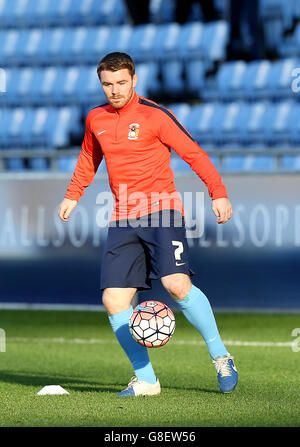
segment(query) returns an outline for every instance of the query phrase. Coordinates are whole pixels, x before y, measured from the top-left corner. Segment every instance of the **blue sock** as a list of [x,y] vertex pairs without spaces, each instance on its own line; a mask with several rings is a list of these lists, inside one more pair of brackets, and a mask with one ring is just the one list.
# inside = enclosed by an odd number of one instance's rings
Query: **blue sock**
[[181,300],[176,300],[186,318],[198,331],[204,339],[211,357],[214,359],[218,356],[229,355],[220,337],[212,309],[208,300],[202,291],[192,284],[191,290],[185,298]]
[[132,336],[129,329],[129,321],[133,311],[132,306],[127,310],[108,316],[113,330],[119,342],[129,359],[133,367],[135,375],[138,379],[152,384],[156,384],[156,378],[148,353],[147,348],[137,343]]

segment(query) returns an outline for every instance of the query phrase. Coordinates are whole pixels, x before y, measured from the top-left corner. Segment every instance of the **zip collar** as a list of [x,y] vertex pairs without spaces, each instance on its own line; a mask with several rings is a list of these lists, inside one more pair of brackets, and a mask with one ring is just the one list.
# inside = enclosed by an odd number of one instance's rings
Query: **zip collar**
[[138,96],[134,89],[134,91],[133,95],[132,97],[128,103],[123,107],[119,109],[117,109],[112,106],[111,107],[112,111],[120,115],[124,113],[126,113],[135,108],[139,101],[139,94]]

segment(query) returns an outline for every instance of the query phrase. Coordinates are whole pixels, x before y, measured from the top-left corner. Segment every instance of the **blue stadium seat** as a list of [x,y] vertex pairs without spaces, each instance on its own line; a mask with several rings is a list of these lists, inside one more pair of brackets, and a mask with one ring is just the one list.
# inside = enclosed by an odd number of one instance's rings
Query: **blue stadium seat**
[[27,139],[31,146],[42,147],[49,147],[47,135],[53,131],[53,125],[55,110],[54,108],[44,107],[39,108],[35,109],[35,115],[30,127],[28,131]]
[[9,64],[17,64],[16,54],[16,50],[19,39],[21,33],[17,30],[10,30],[6,31],[0,31],[0,40],[1,44],[0,47],[0,65],[3,67]]
[[135,26],[129,40],[130,55],[135,61],[140,62],[149,61],[153,61],[153,49],[155,37],[158,29],[158,26],[151,23],[148,24]]
[[244,155],[228,155],[223,158],[223,161],[222,166],[224,171],[234,172],[237,171],[243,171],[245,166],[246,156]]
[[300,56],[300,23],[298,23],[295,29],[292,44],[292,52],[294,56]]
[[36,79],[36,71],[32,68],[27,67],[23,69],[13,69],[9,70],[9,79],[7,91],[7,101],[10,105],[15,106],[22,105],[26,105],[30,104],[31,93],[31,87]]
[[229,34],[229,26],[226,21],[220,20],[221,21],[212,22],[205,25],[203,35],[203,45],[204,57],[209,61],[223,61],[226,57],[226,47],[228,42]]
[[260,171],[267,172],[271,172],[275,170],[276,168],[276,161],[274,155],[270,154],[271,155],[258,155],[254,154],[256,155],[250,155],[251,159],[249,161],[246,165],[246,169],[253,171],[259,172]]
[[70,28],[65,29],[61,47],[59,54],[59,62],[62,64],[71,64],[69,65],[81,64],[85,62],[85,57],[86,51],[85,41],[88,35],[88,28],[84,26],[80,26],[82,27]]
[[107,102],[102,89],[97,73],[95,65],[90,67],[80,67],[80,71],[78,79],[76,85],[76,100],[82,104],[98,103],[96,105],[102,104]]
[[80,116],[79,111],[76,107],[48,108],[30,108],[19,107],[11,109],[1,109],[2,118],[0,122],[0,145],[3,147],[31,147],[36,146],[54,148],[69,145],[70,132],[76,132],[80,125]]
[[180,157],[173,154],[172,153],[170,164],[172,170],[175,171],[180,171],[182,172],[187,171],[191,171],[191,169],[188,163],[186,162]]
[[69,67],[60,71],[62,77],[58,77],[57,83],[55,87],[52,91],[52,96],[54,100],[55,104],[60,104],[62,105],[77,102],[77,97],[76,93],[78,90],[78,84],[81,71],[81,66],[76,66]]
[[157,31],[154,38],[153,43],[153,54],[155,59],[159,59],[163,62],[171,58],[178,58],[177,49],[177,42],[178,38],[181,28],[179,24],[175,23],[167,23],[169,24],[164,24],[157,26]]
[[8,128],[11,116],[11,110],[9,109],[4,108],[0,108],[0,146],[2,147],[6,147],[8,146],[7,141],[7,128]]
[[[96,13],[104,24],[112,25],[124,23],[127,15],[126,7],[125,6],[123,0],[101,0],[101,3],[97,0],[93,0],[93,14],[96,15]],[[89,0],[85,0],[86,4]],[[81,1],[83,0],[78,0]]]
[[191,22],[185,24],[181,26],[180,32],[178,36],[176,45],[178,50],[178,55],[182,58],[186,59],[197,58],[204,58],[204,51],[202,43],[203,39],[204,27],[205,27],[202,23],[198,22]]
[[110,41],[113,37],[114,28],[110,28],[109,26],[100,26],[96,28],[89,28],[87,38],[85,42],[86,45],[84,58],[86,63],[90,63],[95,65],[95,61],[99,61],[103,57],[106,52],[106,48],[107,48]]
[[27,133],[33,118],[33,109],[18,107],[13,109],[11,113],[9,125],[6,131],[7,146],[14,147],[20,146],[21,147],[27,145],[27,141],[25,137]]
[[241,129],[244,124],[248,114],[249,108],[248,104],[243,102],[230,102],[221,107],[219,115],[216,118],[215,130],[214,135],[214,139],[221,149],[229,146],[231,148],[240,146]]
[[188,119],[189,119],[189,115],[191,111],[191,106],[185,103],[180,103],[176,104],[177,103],[170,105],[167,108],[171,110],[174,114],[180,123],[185,127],[187,127]]
[[22,171],[26,170],[25,163],[24,159],[17,157],[14,157],[6,159],[6,169],[10,171]]
[[273,19],[271,20],[265,21],[263,25],[264,33],[264,39],[265,47],[270,51],[277,51],[277,50],[280,46],[284,38],[284,27],[283,23],[281,19]]
[[300,61],[295,58],[288,58],[286,59],[280,60],[273,63],[269,75],[268,84],[268,88],[270,93],[270,97],[275,100],[293,97],[294,93],[292,89],[292,84],[293,78],[292,74],[294,69],[300,66]]
[[298,102],[293,104],[292,110],[290,114],[287,122],[289,133],[290,142],[291,146],[299,146],[300,142],[300,105]]
[[56,27],[58,28],[48,29],[44,30],[40,45],[37,51],[37,59],[38,63],[46,65],[52,65],[57,64],[61,62],[61,56],[60,56],[64,39],[65,39],[65,29],[62,27]]
[[252,154],[250,155],[228,155],[224,157],[223,163],[223,167],[225,171],[230,172],[263,172],[272,172],[275,167],[275,157],[272,155],[257,155]]
[[265,140],[268,145],[277,146],[289,146],[291,143],[290,127],[290,122],[292,118],[293,110],[295,105],[293,101],[285,101],[272,105],[272,110],[270,114],[270,120],[266,123],[265,132]]
[[293,18],[296,11],[295,4],[295,0],[262,0],[259,2],[260,14],[261,18],[266,22],[271,21],[276,19],[282,22],[284,29],[287,29],[291,27],[293,23]]
[[59,148],[60,147],[68,147],[69,141],[70,133],[77,129],[79,125],[79,121],[80,117],[78,109],[75,107],[62,107],[55,110],[53,118],[50,122],[50,126],[47,129],[47,146]]
[[241,122],[240,133],[240,139],[242,144],[247,145],[260,145],[264,146],[265,142],[266,134],[265,134],[267,125],[268,125],[272,116],[273,111],[272,104],[267,101],[263,101],[259,102],[256,102],[252,104],[249,104],[247,110],[245,114],[245,118],[243,122]]
[[187,119],[187,129],[191,134],[200,144],[211,143],[215,144],[216,140],[216,129],[224,112],[224,105],[220,103],[215,103],[205,103],[191,108],[191,111]]
[[251,100],[259,100],[268,98],[271,66],[271,62],[267,60],[260,61],[253,61],[248,64],[243,77],[243,87],[244,97]]
[[[130,40],[133,33],[134,28],[127,24],[123,24],[125,25],[121,25],[115,26],[110,28],[110,32],[109,37],[106,41],[105,48],[105,53],[113,52],[118,51],[128,53],[130,50]],[[86,49],[87,53],[89,50],[87,47]],[[100,55],[104,57],[104,54]]]
[[36,63],[36,56],[38,49],[41,44],[43,35],[43,30],[39,28],[34,28],[30,30],[21,31],[20,37],[18,41],[18,44],[16,48],[16,56],[18,64],[35,65]]
[[72,172],[74,171],[77,160],[77,157],[58,157],[57,162],[57,167],[59,171],[66,172]]
[[194,59],[190,61],[186,61],[185,69],[186,81],[186,87],[189,92],[199,98],[203,97],[203,91],[205,88],[205,75],[206,71],[205,64],[202,60]]
[[164,91],[169,94],[176,96],[184,92],[185,84],[183,77],[184,68],[182,61],[178,60],[170,60],[172,61],[167,61],[162,64],[162,82]]
[[288,155],[283,155],[281,158],[281,167],[283,170],[290,171],[300,171],[300,157],[299,155],[295,155],[292,154]]
[[212,84],[211,88],[207,90],[204,90],[204,98],[208,100],[212,100],[220,98],[225,101],[240,99],[244,97],[243,88],[244,86],[243,81],[243,77],[247,67],[247,64],[243,61],[235,61],[233,62],[224,63],[219,69],[216,76],[216,82]]
[[35,157],[33,158],[29,158],[28,162],[28,166],[31,170],[36,171],[45,171],[49,170],[49,166],[46,158],[39,157]]
[[136,92],[140,95],[145,97],[150,96],[153,94],[156,95],[161,91],[161,83],[159,77],[159,67],[157,63],[153,62],[154,63],[145,63],[136,65],[136,71],[138,78],[138,80],[136,88]]

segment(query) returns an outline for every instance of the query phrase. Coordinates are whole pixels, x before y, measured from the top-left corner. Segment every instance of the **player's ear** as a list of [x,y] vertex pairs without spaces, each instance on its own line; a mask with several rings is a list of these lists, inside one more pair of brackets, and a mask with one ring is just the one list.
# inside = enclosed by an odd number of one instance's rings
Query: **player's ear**
[[137,83],[137,79],[138,80],[137,74],[134,74],[133,77],[133,85],[134,89]]

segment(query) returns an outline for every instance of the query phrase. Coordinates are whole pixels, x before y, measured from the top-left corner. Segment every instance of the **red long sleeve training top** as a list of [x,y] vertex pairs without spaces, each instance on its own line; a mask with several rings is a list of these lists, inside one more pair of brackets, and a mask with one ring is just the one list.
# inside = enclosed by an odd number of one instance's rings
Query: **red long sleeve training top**
[[122,109],[116,109],[109,105],[100,106],[91,110],[87,116],[85,134],[80,154],[65,197],[72,200],[79,200],[84,193],[84,189],[91,184],[103,157],[105,158],[111,190],[115,200],[115,204],[111,220],[140,217],[164,209],[176,209],[184,213],[182,203],[174,183],[174,174],[170,166],[171,148],[175,150],[180,157],[189,164],[191,168],[207,186],[209,194],[212,199],[227,197],[226,189],[218,172],[205,151],[201,149],[188,132],[178,121],[171,111],[134,93],[133,98]]

